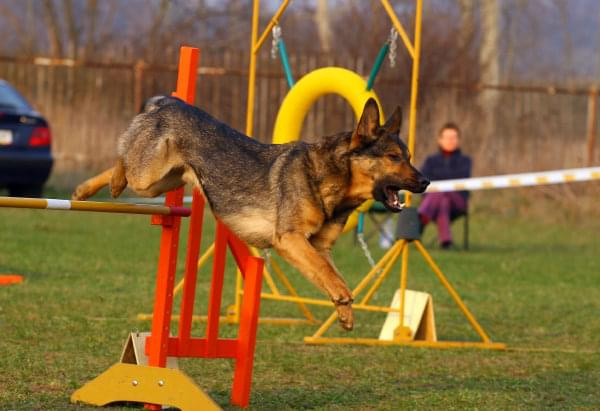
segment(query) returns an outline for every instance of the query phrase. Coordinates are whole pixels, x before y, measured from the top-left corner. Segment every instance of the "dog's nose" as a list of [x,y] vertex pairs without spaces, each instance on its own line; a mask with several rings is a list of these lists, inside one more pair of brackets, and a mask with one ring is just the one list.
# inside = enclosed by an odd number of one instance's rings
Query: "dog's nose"
[[430,183],[429,179],[423,176],[420,176],[418,182],[419,180],[419,184],[423,190],[423,192]]

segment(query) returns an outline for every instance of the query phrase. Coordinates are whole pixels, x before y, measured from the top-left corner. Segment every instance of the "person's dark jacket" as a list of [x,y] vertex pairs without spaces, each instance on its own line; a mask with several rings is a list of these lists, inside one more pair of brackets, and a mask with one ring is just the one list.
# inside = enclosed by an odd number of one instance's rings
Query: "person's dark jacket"
[[[438,153],[428,156],[420,170],[424,175],[432,181],[454,179],[467,178],[471,176],[472,161],[470,157],[462,154],[461,150],[458,149],[451,153],[445,153],[440,150]],[[469,195],[468,191],[458,191],[467,200]]]

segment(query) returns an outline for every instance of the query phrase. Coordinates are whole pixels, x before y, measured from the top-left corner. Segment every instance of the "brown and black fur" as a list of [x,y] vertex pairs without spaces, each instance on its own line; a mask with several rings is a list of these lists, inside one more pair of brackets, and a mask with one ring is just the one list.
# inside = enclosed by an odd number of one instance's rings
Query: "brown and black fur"
[[189,183],[201,188],[215,215],[243,240],[258,248],[273,248],[312,282],[329,295],[336,306],[341,324],[345,329],[353,329],[352,293],[332,262],[330,252],[350,213],[365,200],[373,198],[383,202],[391,211],[401,211],[396,191],[402,189],[422,193],[429,182],[411,165],[408,150],[399,138],[401,115],[399,108],[384,126],[380,126],[378,108],[374,100],[368,100],[356,129],[325,138],[314,144],[299,142],[281,145],[263,144],[233,129],[201,110],[173,97],[155,98],[136,118],[119,140],[118,160],[115,167],[85,182],[76,189],[73,199],[85,199],[110,182],[112,195],[117,197],[127,185],[141,196],[156,196]]

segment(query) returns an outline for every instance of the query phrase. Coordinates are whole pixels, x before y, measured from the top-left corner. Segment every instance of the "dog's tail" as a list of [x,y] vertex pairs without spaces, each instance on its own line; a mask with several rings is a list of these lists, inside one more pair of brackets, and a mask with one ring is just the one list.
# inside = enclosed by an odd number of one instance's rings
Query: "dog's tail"
[[89,179],[78,185],[72,195],[72,200],[85,200],[97,193],[101,189],[110,184],[111,188],[111,194],[114,198],[118,197],[127,185],[127,180],[125,176],[125,168],[122,159],[118,159],[117,164],[113,167]]

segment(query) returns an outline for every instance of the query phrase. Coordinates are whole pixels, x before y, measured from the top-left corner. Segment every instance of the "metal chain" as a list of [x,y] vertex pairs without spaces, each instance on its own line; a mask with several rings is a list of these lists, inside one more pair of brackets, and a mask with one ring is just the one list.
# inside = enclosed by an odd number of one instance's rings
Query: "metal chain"
[[264,257],[263,257],[265,264],[265,268],[268,270],[266,271],[272,272],[271,257],[270,249],[263,249],[263,253]]
[[[363,233],[358,233],[357,238],[361,248],[372,269],[375,265],[375,262],[369,249],[364,237]],[[263,249],[263,257],[267,270],[271,272],[272,270],[271,257],[271,253],[270,249]],[[383,270],[379,269],[378,273]]]
[[279,43],[282,36],[282,32],[280,27],[279,25],[275,25],[272,30],[272,39],[271,54],[271,58],[273,59],[277,59],[277,56],[279,48]]
[[[375,262],[371,254],[367,244],[364,238],[364,234],[362,233],[357,233],[357,238],[361,248],[370,265],[372,268],[375,266]],[[380,268],[377,273],[381,272]]]
[[394,68],[396,64],[396,55],[397,45],[398,33],[395,28],[391,27],[390,33],[388,41],[390,46],[389,51],[389,55],[388,55],[391,69],[392,68]]

